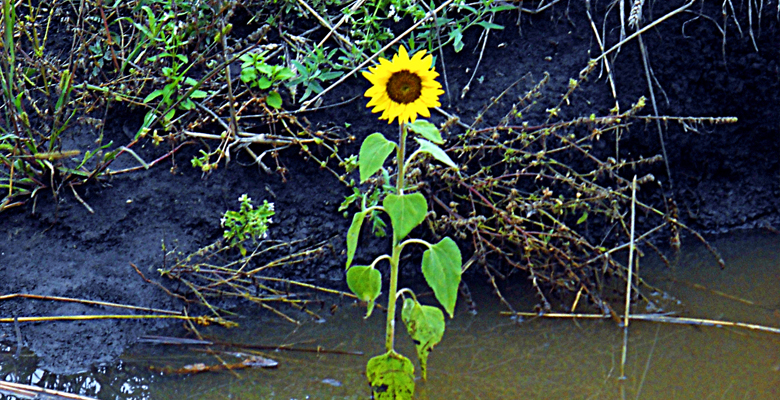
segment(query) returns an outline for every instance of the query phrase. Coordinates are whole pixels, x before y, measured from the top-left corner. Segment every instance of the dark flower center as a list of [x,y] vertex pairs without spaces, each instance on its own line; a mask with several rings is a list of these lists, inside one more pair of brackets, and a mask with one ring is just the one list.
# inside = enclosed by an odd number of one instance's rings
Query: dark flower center
[[412,103],[413,102],[420,98],[422,89],[421,77],[407,70],[403,70],[392,74],[387,84],[387,92],[390,99],[397,103],[404,104]]

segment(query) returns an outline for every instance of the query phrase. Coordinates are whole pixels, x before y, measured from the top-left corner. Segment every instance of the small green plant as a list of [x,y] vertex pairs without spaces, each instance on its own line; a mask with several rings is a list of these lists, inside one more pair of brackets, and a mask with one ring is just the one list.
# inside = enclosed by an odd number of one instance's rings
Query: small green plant
[[[190,77],[185,76],[186,71],[180,71],[184,65],[178,62],[173,62],[172,66],[168,67],[163,67],[161,71],[164,77],[169,81],[163,88],[155,90],[144,99],[145,104],[161,96],[163,104],[167,107],[171,107],[179,99],[178,108],[187,111],[195,108],[195,104],[192,99],[199,99],[207,97],[207,92],[200,90],[195,90],[186,98],[181,97],[185,91],[183,87],[182,82],[191,87],[197,85],[197,81]],[[187,57],[183,55],[178,55],[177,60],[187,63]],[[171,110],[169,115],[165,117],[168,121],[172,119],[175,111]],[[174,95],[179,96],[174,99]]]
[[[394,337],[397,301],[403,296],[401,318],[415,343],[423,379],[427,379],[427,357],[434,346],[441,341],[445,327],[444,315],[440,308],[420,304],[412,290],[407,288],[398,289],[398,279],[401,254],[406,246],[414,244],[425,246],[422,261],[422,274],[448,315],[453,316],[461,277],[462,260],[460,250],[455,242],[447,237],[434,244],[419,239],[405,238],[424,221],[428,213],[427,201],[422,194],[406,187],[405,176],[408,166],[418,156],[428,155],[452,168],[457,169],[456,165],[438,145],[444,142],[438,129],[428,121],[420,120],[410,123],[418,114],[429,115],[428,107],[438,104],[438,96],[442,93],[440,85],[434,79],[438,74],[428,69],[432,61],[431,56],[410,58],[403,47],[392,63],[382,58],[381,65],[364,74],[374,85],[365,93],[371,100],[369,106],[376,106],[373,112],[384,111],[381,117],[392,120],[398,117],[401,126],[398,144],[388,140],[380,132],[369,135],[362,143],[358,158],[360,181],[365,182],[380,171],[387,176],[383,166],[394,150],[397,172],[393,190],[381,191],[381,205],[368,206],[365,195],[361,204],[361,210],[354,215],[347,233],[347,283],[351,291],[368,304],[366,318],[370,316],[382,287],[382,275],[376,268],[381,261],[389,261],[390,267],[386,331],[386,353],[372,358],[367,365],[367,376],[375,399],[411,399],[414,392],[414,367],[411,361],[394,350]],[[389,216],[392,228],[392,253],[378,256],[370,265],[352,265],[362,224],[366,217],[377,211],[383,212]],[[415,140],[420,147],[407,157],[407,137],[409,130],[418,135]],[[386,176],[385,184],[391,177]]]
[[239,197],[240,207],[239,211],[227,210],[221,220],[221,225],[226,229],[223,235],[231,247],[237,247],[242,255],[246,256],[246,249],[243,244],[248,240],[255,242],[259,239],[267,237],[268,224],[272,223],[271,217],[275,214],[274,209],[274,204],[264,200],[262,205],[256,208],[253,206],[252,201],[245,193]]
[[[370,188],[364,192],[357,187],[353,187],[353,194],[345,197],[345,199],[340,205],[338,211],[344,211],[344,217],[348,216],[346,210],[354,203],[359,204],[362,210],[368,209],[379,205],[381,200],[386,194],[395,192],[395,188],[389,184],[389,177],[382,182],[382,183]],[[375,209],[367,215],[372,225],[372,233],[377,237],[382,237],[386,236],[386,225],[380,216],[380,211]],[[383,168],[381,171],[383,176],[387,176],[388,172]]]
[[198,152],[202,155],[199,157],[195,156],[191,159],[191,163],[194,168],[199,168],[205,173],[209,172],[212,169],[217,169],[218,164],[210,162],[210,158],[212,154],[202,149]]
[[[146,45],[137,47],[137,51],[147,46],[157,45],[163,52],[146,58],[146,63],[153,64],[157,63],[170,64],[162,67],[161,71],[166,83],[162,89],[156,89],[144,98],[143,103],[147,104],[158,98],[162,99],[161,103],[154,109],[148,112],[145,121],[151,120],[161,107],[170,111],[162,116],[164,126],[169,126],[175,114],[174,104],[178,104],[177,108],[184,111],[195,109],[195,104],[192,99],[201,99],[207,97],[207,92],[200,90],[195,90],[190,93],[189,89],[198,85],[197,81],[185,75],[195,64],[189,64],[189,58],[184,53],[190,41],[183,23],[178,22],[176,12],[169,10],[158,17],[149,6],[140,7],[147,14],[147,25],[132,21],[133,25],[143,33]],[[185,88],[185,84],[190,87]]]
[[[324,90],[321,84],[342,76],[344,72],[340,71],[334,71],[330,61],[339,49],[334,49],[327,53],[320,47],[312,49],[300,49],[305,51],[305,55],[301,57],[300,61],[292,59],[291,64],[295,67],[297,74],[295,78],[290,80],[287,84],[288,88],[293,96],[294,100],[301,102],[305,101],[312,94],[319,94]],[[303,93],[297,100],[295,97],[299,84],[305,88]]]
[[[271,65],[266,63],[264,53],[259,54],[250,52],[241,56],[239,60],[243,61],[241,66],[242,70],[240,76],[242,81],[254,87],[264,90],[277,86],[279,82],[287,80],[296,76],[289,68],[278,65]],[[273,89],[269,91],[265,100],[268,105],[276,109],[282,108],[282,100],[281,96],[277,90]]]

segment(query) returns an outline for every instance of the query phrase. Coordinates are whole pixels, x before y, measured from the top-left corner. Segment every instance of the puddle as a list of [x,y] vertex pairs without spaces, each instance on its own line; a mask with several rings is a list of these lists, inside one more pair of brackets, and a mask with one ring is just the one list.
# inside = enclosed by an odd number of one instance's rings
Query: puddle
[[[504,310],[493,297],[472,287],[480,313],[471,316],[463,307],[449,323],[443,340],[429,358],[428,382],[417,381],[417,399],[692,399],[780,399],[780,336],[742,329],[671,325],[637,321],[631,323],[625,381],[619,381],[623,331],[613,321],[533,319],[518,324],[498,313]],[[285,344],[298,348],[365,352],[364,356],[286,351],[265,351],[260,354],[279,363],[276,369],[257,369],[184,375],[170,374],[148,368],[178,367],[199,362],[216,364],[215,356],[171,346],[138,345],[125,354],[120,362],[69,376],[59,376],[37,369],[34,356],[26,353],[14,361],[11,348],[0,347],[0,379],[24,383],[105,399],[368,399],[370,394],[363,373],[368,357],[382,353],[384,316],[379,310],[368,320],[361,319],[363,310],[344,305],[324,323],[308,323],[298,327],[275,320],[241,321],[241,330],[206,329],[202,333],[219,335],[219,341],[271,345]],[[645,260],[640,272],[645,279],[674,296],[684,316],[744,322],[780,328],[780,239],[776,236],[745,236],[714,242],[728,264],[723,271],[703,247],[690,246],[671,269]],[[415,355],[410,340],[400,331],[397,350],[409,356]],[[534,298],[527,295],[518,297],[527,303],[517,309],[531,310]],[[225,361],[236,361],[223,354]]]

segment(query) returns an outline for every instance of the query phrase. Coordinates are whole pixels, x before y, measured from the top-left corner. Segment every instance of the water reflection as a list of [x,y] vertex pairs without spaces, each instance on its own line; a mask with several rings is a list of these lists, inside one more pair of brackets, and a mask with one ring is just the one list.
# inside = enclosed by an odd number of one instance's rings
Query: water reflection
[[[619,381],[622,332],[613,321],[529,319],[519,324],[497,314],[503,308],[489,295],[471,286],[480,312],[475,316],[460,308],[455,319],[449,321],[443,342],[436,347],[429,360],[429,382],[417,382],[418,399],[636,399],[780,399],[780,336],[736,329],[631,322],[625,381]],[[369,392],[363,372],[368,357],[382,352],[384,320],[381,311],[368,320],[362,320],[362,310],[345,305],[325,323],[309,323],[298,328],[275,320],[246,319],[239,330],[207,329],[202,332],[224,342],[248,343],[365,352],[365,356],[279,351],[261,352],[280,363],[277,369],[259,369],[189,375],[163,374],[158,368],[177,368],[193,362],[218,363],[215,356],[174,347],[139,345],[128,352],[118,364],[97,367],[75,376],[55,376],[37,368],[33,355],[25,354],[17,361],[4,349],[0,354],[0,378],[105,399],[367,399]],[[641,276],[674,297],[666,300],[686,316],[780,326],[780,240],[776,237],[751,236],[716,242],[729,267],[721,271],[703,247],[686,250],[672,269],[643,260]],[[534,298],[517,292],[518,309],[531,309]],[[400,334],[399,351],[413,356],[413,344]]]
[[[61,375],[48,372],[37,367],[37,360],[35,356],[29,353],[16,360],[5,354],[0,354],[0,379],[7,382],[20,383],[58,391],[103,399],[131,399],[140,400],[153,399],[149,391],[150,385],[154,384],[154,376],[144,367],[127,365],[123,360],[108,366],[98,366],[78,374],[70,375]],[[6,400],[17,399],[14,395],[6,395],[0,390],[0,399]]]

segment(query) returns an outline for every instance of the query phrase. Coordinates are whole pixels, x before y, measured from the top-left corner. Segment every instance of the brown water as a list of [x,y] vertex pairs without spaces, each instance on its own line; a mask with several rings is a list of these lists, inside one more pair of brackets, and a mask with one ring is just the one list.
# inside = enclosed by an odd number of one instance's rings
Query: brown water
[[[625,380],[619,380],[623,332],[613,321],[532,319],[519,323],[498,313],[505,310],[490,295],[475,293],[479,313],[473,316],[460,307],[454,320],[449,320],[443,342],[436,347],[429,360],[428,382],[417,382],[417,399],[780,399],[780,335],[742,329],[636,322],[630,324]],[[107,366],[76,376],[52,376],[0,353],[0,377],[110,399],[369,399],[369,391],[363,372],[368,357],[382,353],[384,314],[377,312],[368,320],[361,319],[363,310],[345,305],[334,315],[327,314],[326,323],[308,323],[298,327],[276,321],[242,321],[242,329],[204,331],[224,341],[269,345],[290,344],[296,347],[365,352],[365,356],[270,351],[262,354],[279,362],[279,368],[181,375],[150,372],[148,366],[181,366],[192,362],[218,363],[213,356],[179,348],[139,345],[117,365]],[[744,322],[780,328],[780,237],[754,235],[715,241],[728,265],[723,271],[702,246],[690,246],[671,269],[643,260],[640,275],[673,297],[660,302],[684,316]],[[411,342],[399,331],[398,350],[411,357],[414,353]],[[514,294],[519,309],[531,310],[533,295]]]

